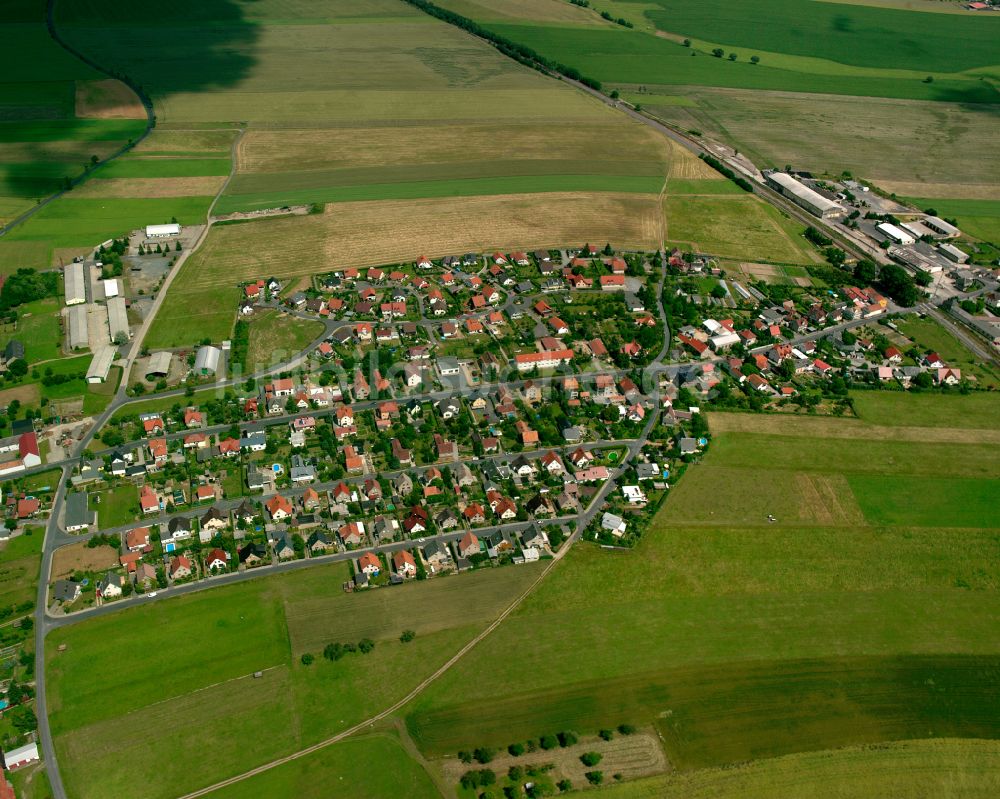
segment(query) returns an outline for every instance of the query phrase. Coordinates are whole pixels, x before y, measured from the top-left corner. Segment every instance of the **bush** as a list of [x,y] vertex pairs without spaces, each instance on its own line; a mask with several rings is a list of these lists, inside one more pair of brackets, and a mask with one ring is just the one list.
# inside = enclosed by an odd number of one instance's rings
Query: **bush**
[[556,784],[558,789],[562,792],[567,792],[572,790],[572,782],[567,779],[562,779]]
[[618,726],[618,732],[623,735],[631,735],[636,732],[636,728],[632,724],[623,723]]
[[314,661],[314,656],[310,653],[304,653],[301,657],[301,663],[306,666],[311,665]]
[[473,756],[476,761],[482,764],[490,763],[496,756],[496,751],[489,747],[478,747],[473,752]]
[[413,640],[416,635],[415,631],[411,630],[404,630],[400,636],[400,641],[403,643],[407,643]]
[[375,647],[375,643],[372,639],[368,638],[363,638],[358,644],[358,649],[361,653],[366,654],[372,651]]
[[586,766],[591,767],[596,765],[601,762],[602,758],[601,754],[597,752],[587,752],[580,756],[580,761]]
[[614,736],[614,731],[610,729],[603,729],[599,731],[599,736],[602,740],[607,741],[611,741]]
[[524,769],[520,766],[510,766],[508,770],[508,779],[514,782],[520,782],[524,776]]
[[556,737],[552,735],[544,735],[540,737],[539,745],[544,750],[550,750],[556,748],[559,744],[559,743]]
[[603,781],[603,771],[588,771],[585,775],[588,781],[589,782],[594,785],[600,785]]
[[563,731],[558,734],[558,741],[560,746],[565,748],[573,745],[578,742],[578,737],[575,732],[569,731]]
[[473,757],[471,753],[466,750],[462,750],[458,752],[458,757],[462,763],[468,764],[473,761]]
[[525,746],[521,743],[513,743],[507,746],[507,750],[510,755],[515,757],[519,757],[524,754],[525,750]]

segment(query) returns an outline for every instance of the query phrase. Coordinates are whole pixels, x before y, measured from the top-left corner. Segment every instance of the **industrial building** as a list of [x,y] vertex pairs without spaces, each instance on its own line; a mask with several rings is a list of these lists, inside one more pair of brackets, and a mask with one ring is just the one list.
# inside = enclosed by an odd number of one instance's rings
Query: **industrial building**
[[217,347],[205,345],[199,348],[196,357],[194,368],[195,372],[202,375],[213,375],[217,372],[221,355],[221,351]]
[[969,257],[968,254],[952,244],[946,243],[938,246],[939,251],[950,260],[960,264],[966,263]]
[[68,309],[67,314],[68,344],[70,350],[80,349],[81,348],[85,349],[89,347],[88,317],[87,306],[83,305],[77,305]]
[[935,216],[928,216],[922,220],[924,225],[932,230],[938,235],[947,238],[955,238],[961,235],[960,229],[941,219]]
[[85,303],[86,299],[84,264],[75,262],[65,267],[64,276],[65,304],[70,306]]
[[774,172],[766,175],[767,182],[781,194],[821,219],[836,219],[843,218],[847,213],[844,207],[820,194],[786,173],[782,172]]
[[162,351],[151,354],[149,361],[147,376],[166,377],[169,373],[172,357],[172,353],[168,351]]
[[936,235],[936,232],[926,226],[918,220],[916,221],[904,222],[899,226],[918,239],[928,236],[932,237]]
[[876,226],[877,230],[894,243],[904,246],[912,245],[916,241],[915,237],[908,232],[890,223],[883,222]]
[[86,375],[86,379],[88,383],[102,383],[106,381],[112,364],[117,355],[117,351],[114,347],[104,346],[97,350],[91,362]]
[[168,224],[150,225],[145,227],[145,234],[147,238],[162,238],[180,234],[180,225],[175,223]]
[[110,339],[113,343],[118,334],[123,332],[128,338],[129,334],[129,328],[125,300],[121,297],[115,297],[108,300],[107,305],[108,320]]

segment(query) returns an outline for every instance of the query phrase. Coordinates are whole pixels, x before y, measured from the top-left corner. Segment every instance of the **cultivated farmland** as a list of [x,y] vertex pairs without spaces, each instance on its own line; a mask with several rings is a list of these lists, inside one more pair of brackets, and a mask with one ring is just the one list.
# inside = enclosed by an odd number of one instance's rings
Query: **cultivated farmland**
[[[408,710],[408,727],[425,753],[441,756],[465,746],[504,744],[555,729],[591,730],[625,721],[657,724],[673,766],[690,769],[852,744],[928,736],[996,737],[991,683],[1000,668],[1000,656],[983,632],[996,622],[997,572],[982,568],[996,530],[947,511],[968,501],[978,508],[996,493],[993,444],[898,441],[882,439],[865,421],[744,416],[751,430],[754,421],[795,422],[780,435],[726,431],[732,415],[712,416],[716,439],[702,463],[691,466],[660,512],[655,528],[631,556],[612,556],[585,546],[574,550],[514,615],[455,668],[448,686],[433,686]],[[524,675],[515,690],[498,693],[470,678],[513,647],[519,651]],[[901,483],[885,485],[877,503],[868,485],[891,472]],[[940,498],[936,507],[911,502],[912,495],[932,488]],[[939,414],[923,410],[923,424],[947,423],[952,404]],[[935,697],[930,685],[947,686]]]

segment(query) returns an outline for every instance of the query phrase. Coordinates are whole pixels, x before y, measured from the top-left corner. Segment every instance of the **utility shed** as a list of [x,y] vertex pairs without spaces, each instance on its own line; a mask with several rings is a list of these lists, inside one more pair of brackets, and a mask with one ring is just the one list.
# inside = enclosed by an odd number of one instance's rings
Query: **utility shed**
[[68,341],[70,349],[87,348],[89,345],[88,322],[87,308],[83,305],[77,305],[68,309],[67,315]]
[[204,375],[214,375],[218,368],[221,352],[217,347],[205,345],[198,349],[194,368],[195,372]]
[[117,278],[110,278],[102,281],[103,285],[104,295],[106,299],[119,296],[120,292]]
[[64,272],[64,279],[65,301],[66,305],[76,305],[86,302],[86,296],[84,272],[84,264],[75,262],[65,267]]
[[150,358],[147,374],[163,377],[167,376],[169,372],[172,359],[172,353],[168,351],[160,351],[152,354]]
[[107,309],[110,339],[113,343],[118,334],[123,332],[127,336],[129,336],[129,328],[125,300],[121,297],[113,297],[107,301]]
[[114,347],[106,346],[100,348],[95,354],[87,371],[86,378],[88,383],[102,383],[106,381],[112,364],[117,354],[117,350]]
[[175,223],[170,224],[148,225],[145,229],[145,234],[147,238],[158,238],[176,235],[180,234],[180,225]]

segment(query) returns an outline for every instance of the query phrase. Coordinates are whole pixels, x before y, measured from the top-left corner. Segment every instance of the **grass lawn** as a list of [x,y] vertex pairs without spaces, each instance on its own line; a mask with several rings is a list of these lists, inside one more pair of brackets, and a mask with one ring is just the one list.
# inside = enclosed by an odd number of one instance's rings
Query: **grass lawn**
[[762,259],[782,263],[807,264],[815,261],[797,226],[772,207],[753,197],[745,194],[741,196],[700,197],[696,196],[668,196],[664,202],[667,227],[667,238],[672,241],[692,242],[699,251],[723,257],[753,261]]
[[197,273],[195,264],[199,263],[199,253],[186,261],[182,267],[183,272],[174,279],[174,291],[169,292],[154,320],[144,341],[145,346],[154,349],[193,346],[206,338],[217,344],[231,337],[238,303],[241,293],[236,283],[218,283],[213,286],[193,288],[186,284],[187,275]]
[[212,398],[218,398],[224,396],[224,391],[216,388],[208,388],[200,391],[196,391],[192,397],[182,396],[175,396],[164,398],[144,400],[140,399],[121,406],[111,418],[117,420],[130,416],[135,417],[141,414],[157,412],[165,413],[175,406],[185,407],[189,404],[198,405]]
[[103,491],[90,493],[90,509],[98,512],[98,520],[100,528],[107,528],[123,526],[132,522],[140,517],[138,502],[138,491],[135,485],[124,485]]
[[9,778],[17,793],[21,799],[52,799],[53,795],[47,773],[43,764],[30,767],[23,767],[11,773]]
[[938,740],[908,741],[797,754],[728,767],[663,775],[628,783],[603,787],[596,795],[603,799],[771,799],[776,796],[793,796],[799,799],[868,799],[873,796],[891,796],[897,799],[922,799],[933,796],[947,796],[953,799],[982,799],[1000,792],[1000,745],[995,740]]
[[24,343],[28,364],[57,359],[61,356],[62,333],[59,323],[59,312],[62,306],[60,299],[52,297],[21,305],[17,310],[19,317],[12,330],[5,330],[0,336],[0,347],[5,346],[10,339],[17,339]]
[[[72,796],[97,797],[108,782],[125,794],[139,774],[149,796],[168,798],[243,771],[327,737],[391,704],[442,662],[538,575],[537,567],[500,569],[351,596],[340,588],[348,574],[345,565],[337,564],[266,578],[129,610],[113,617],[84,622],[50,636],[47,650],[53,727],[65,780]],[[334,641],[355,641],[368,634],[378,643],[372,655],[353,655],[331,664],[319,655],[324,645]],[[128,774],[112,768],[124,755],[137,764]],[[154,742],[165,757],[154,762],[143,756]],[[418,636],[406,645],[397,640],[403,629],[414,629]],[[302,665],[299,655],[306,650],[318,656],[311,666]],[[116,675],[125,667],[132,676],[124,689]],[[205,707],[225,707],[227,712],[205,715]],[[199,755],[210,745],[214,753],[209,762]],[[177,640],[177,646],[163,647],[162,640]],[[259,681],[250,675],[264,669]]]
[[[407,724],[420,749],[432,757],[483,744],[499,745],[567,728],[584,732],[625,722],[657,724],[672,763],[684,770],[861,743],[933,736],[996,737],[990,685],[1000,670],[1000,651],[984,632],[997,622],[997,579],[987,567],[997,528],[947,529],[948,519],[920,528],[928,519],[906,508],[908,497],[885,491],[896,517],[865,521],[868,497],[854,497],[853,482],[888,476],[934,483],[944,502],[985,504],[995,493],[994,445],[881,440],[863,436],[856,420],[805,419],[782,435],[718,431],[704,462],[690,467],[635,552],[613,556],[586,545],[576,547],[510,619],[455,667],[446,684],[432,686],[407,709]],[[516,650],[520,679],[503,690],[476,677]],[[845,428],[843,438],[830,435],[837,424]]]
[[937,352],[949,366],[961,369],[964,377],[973,377],[981,387],[1000,385],[1000,371],[989,364],[985,364],[968,350],[963,344],[934,320],[928,317],[922,318],[913,316],[897,321],[897,327],[901,333],[911,339],[922,352]]
[[4,607],[25,602],[34,601],[41,558],[41,551],[44,534],[40,528],[34,528],[31,535],[21,535],[6,542],[0,550],[0,606]]
[[321,321],[308,321],[269,310],[256,317],[250,326],[247,366],[247,374],[271,367],[288,359],[302,350],[315,340],[326,329]]

